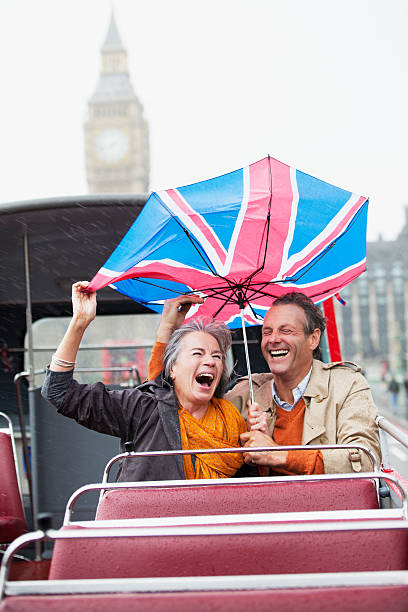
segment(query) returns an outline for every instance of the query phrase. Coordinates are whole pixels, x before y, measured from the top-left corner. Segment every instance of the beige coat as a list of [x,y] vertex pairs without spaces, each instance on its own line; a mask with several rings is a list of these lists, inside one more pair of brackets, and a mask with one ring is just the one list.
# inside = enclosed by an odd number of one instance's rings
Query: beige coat
[[[355,443],[369,448],[380,462],[381,458],[379,434],[375,419],[377,413],[368,383],[362,375],[359,367],[349,362],[329,363],[313,360],[312,373],[304,395],[306,407],[302,440],[302,445],[335,444],[350,444]],[[372,471],[371,459],[364,452],[352,449],[322,450],[325,473],[340,473],[366,471]],[[268,412],[270,432],[272,436],[276,418],[276,410],[272,397],[272,373],[253,374],[254,397],[261,410]],[[232,390],[227,393],[226,398],[233,402],[246,419],[248,410],[249,386],[247,377],[240,379]]]

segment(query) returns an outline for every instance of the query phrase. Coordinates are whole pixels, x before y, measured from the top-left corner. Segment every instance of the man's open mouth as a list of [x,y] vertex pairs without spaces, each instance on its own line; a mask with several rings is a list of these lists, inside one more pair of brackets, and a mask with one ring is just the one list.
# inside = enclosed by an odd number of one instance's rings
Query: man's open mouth
[[202,373],[197,375],[195,379],[198,384],[205,386],[210,387],[213,382],[214,378],[214,375],[210,373]]
[[287,349],[277,349],[273,350],[270,350],[269,353],[270,354],[272,358],[282,358],[286,356],[288,354],[289,350]]

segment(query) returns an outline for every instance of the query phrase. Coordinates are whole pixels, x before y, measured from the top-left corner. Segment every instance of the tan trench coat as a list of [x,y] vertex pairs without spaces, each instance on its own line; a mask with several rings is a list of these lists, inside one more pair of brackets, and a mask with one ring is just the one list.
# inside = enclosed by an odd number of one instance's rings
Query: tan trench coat
[[[348,444],[355,443],[369,448],[375,455],[379,462],[381,459],[381,454],[378,427],[374,421],[377,413],[367,381],[361,374],[361,369],[353,363],[323,363],[317,360],[313,360],[312,374],[304,395],[306,407],[302,440],[302,445],[335,444]],[[372,471],[371,459],[364,452],[353,449],[344,449],[332,450],[322,450],[325,473],[341,473],[365,471]],[[253,374],[254,397],[261,410],[268,412],[270,432],[272,436],[276,418],[276,410],[272,397],[272,373]],[[234,388],[226,394],[226,398],[234,403],[246,420],[248,409],[249,390],[248,377],[239,379]]]

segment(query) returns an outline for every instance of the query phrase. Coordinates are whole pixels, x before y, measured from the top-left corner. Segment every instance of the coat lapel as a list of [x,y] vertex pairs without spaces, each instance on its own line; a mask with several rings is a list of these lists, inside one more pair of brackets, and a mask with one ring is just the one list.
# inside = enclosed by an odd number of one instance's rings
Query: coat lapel
[[328,373],[323,363],[317,360],[313,360],[312,373],[308,385],[304,394],[305,404],[305,412],[304,425],[302,439],[302,444],[309,444],[311,441],[325,433],[326,429],[324,425],[325,419],[324,411],[325,413],[326,400],[328,396]]

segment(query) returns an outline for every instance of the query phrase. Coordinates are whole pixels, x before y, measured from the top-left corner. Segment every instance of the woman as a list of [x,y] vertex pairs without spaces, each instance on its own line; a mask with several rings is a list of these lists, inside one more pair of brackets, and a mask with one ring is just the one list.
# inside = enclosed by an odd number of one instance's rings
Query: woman
[[[231,343],[231,336],[227,326],[214,322],[206,324],[196,321],[179,328],[171,337],[164,355],[164,373],[135,389],[109,390],[101,383],[90,385],[80,384],[73,380],[73,371],[79,346],[85,331],[96,315],[96,294],[86,291],[88,282],[76,282],[72,288],[73,316],[63,339],[52,358],[42,390],[42,395],[54,405],[60,413],[93,430],[119,437],[122,445],[131,440],[135,451],[172,450],[181,449],[238,447],[240,434],[246,431],[245,421],[233,404],[221,398],[228,377],[226,355]],[[136,458],[123,461],[116,480],[126,481],[232,477],[243,464],[242,453],[215,453],[195,456],[168,456]]]

